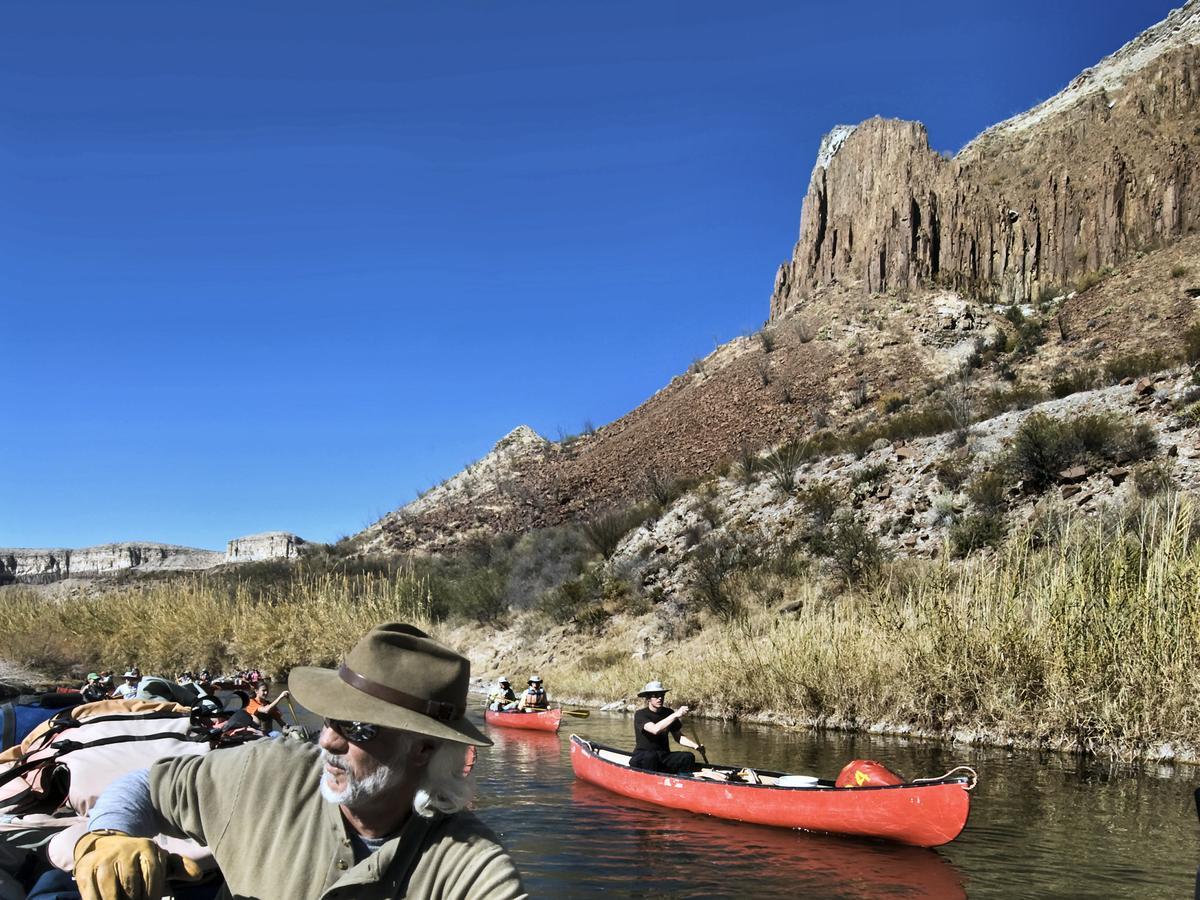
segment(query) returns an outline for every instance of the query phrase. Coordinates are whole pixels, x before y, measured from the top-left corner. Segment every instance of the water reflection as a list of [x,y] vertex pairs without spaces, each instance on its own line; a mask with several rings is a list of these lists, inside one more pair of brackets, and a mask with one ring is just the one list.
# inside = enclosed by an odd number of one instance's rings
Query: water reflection
[[[649,875],[657,884],[700,869],[695,888],[709,887],[732,892],[735,885],[753,883],[758,896],[765,887],[763,879],[805,896],[881,898],[965,898],[962,875],[934,851],[883,843],[851,840],[721,820],[662,808],[620,796],[578,780],[572,784],[572,801],[577,813],[594,815],[608,823],[610,838],[627,845],[632,857],[643,861]],[[715,879],[706,870],[717,865],[720,877]]]

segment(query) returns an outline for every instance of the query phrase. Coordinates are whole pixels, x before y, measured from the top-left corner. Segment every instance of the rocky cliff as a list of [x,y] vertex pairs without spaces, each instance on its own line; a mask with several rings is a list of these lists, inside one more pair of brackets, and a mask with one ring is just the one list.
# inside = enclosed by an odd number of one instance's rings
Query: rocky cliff
[[1001,302],[1025,301],[1055,292],[1083,274],[1119,264],[1137,252],[1158,247],[1191,232],[1200,221],[1197,97],[1200,81],[1200,2],[1193,0],[1086,72],[1048,101],[983,133],[951,160],[931,150],[925,128],[918,123],[879,119],[833,129],[822,143],[803,205],[800,234],[791,260],[779,268],[771,301],[771,318],[801,303],[815,289],[839,283],[859,286],[872,294],[939,284]]
[[0,583],[45,583],[71,577],[93,577],[134,570],[188,570],[208,568],[224,562],[224,553],[156,543],[130,543],[126,542],[79,549],[0,549]]

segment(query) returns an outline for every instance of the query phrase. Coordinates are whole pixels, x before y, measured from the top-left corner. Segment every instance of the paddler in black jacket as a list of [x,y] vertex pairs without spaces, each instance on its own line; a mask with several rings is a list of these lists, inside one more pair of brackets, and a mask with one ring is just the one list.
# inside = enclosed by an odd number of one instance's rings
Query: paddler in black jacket
[[658,681],[649,681],[638,695],[646,700],[646,707],[636,712],[634,717],[635,735],[635,748],[630,760],[630,767],[672,774],[685,774],[696,770],[695,756],[691,752],[670,751],[668,734],[672,735],[680,745],[697,750],[703,754],[704,747],[682,733],[682,717],[689,711],[689,707],[685,705],[676,710],[664,706],[664,700],[667,689]]

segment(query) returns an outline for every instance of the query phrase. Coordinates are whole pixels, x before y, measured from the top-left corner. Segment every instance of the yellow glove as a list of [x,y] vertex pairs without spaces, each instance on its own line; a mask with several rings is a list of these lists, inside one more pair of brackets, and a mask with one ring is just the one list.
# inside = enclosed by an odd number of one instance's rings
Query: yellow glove
[[87,832],[75,845],[74,854],[77,887],[84,900],[160,900],[164,893],[169,854],[152,839],[133,837],[114,831]]

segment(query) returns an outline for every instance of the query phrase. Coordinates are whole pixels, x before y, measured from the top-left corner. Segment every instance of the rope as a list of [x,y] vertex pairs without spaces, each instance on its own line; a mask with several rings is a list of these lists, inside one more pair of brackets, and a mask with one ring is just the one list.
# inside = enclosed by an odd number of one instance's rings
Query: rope
[[964,787],[967,792],[974,790],[978,782],[978,776],[974,769],[968,766],[957,766],[941,776],[935,777],[913,779],[911,783],[915,784],[922,783],[938,783],[947,781],[956,776],[956,773],[965,773],[956,777],[966,777],[969,783]]

